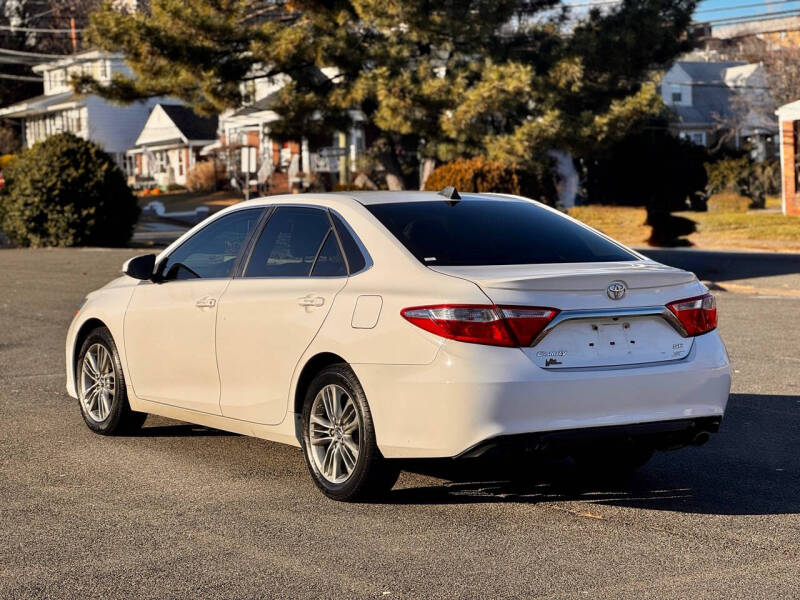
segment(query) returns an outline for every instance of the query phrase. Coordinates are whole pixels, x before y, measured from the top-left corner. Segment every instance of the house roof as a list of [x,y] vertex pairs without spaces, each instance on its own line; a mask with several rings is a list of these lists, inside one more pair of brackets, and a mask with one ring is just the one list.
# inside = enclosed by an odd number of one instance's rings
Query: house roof
[[216,116],[210,117],[203,117],[198,115],[191,109],[185,106],[180,105],[160,104],[160,106],[187,140],[211,140],[216,139],[217,135],[218,118]]
[[733,67],[743,66],[749,64],[743,61],[727,61],[711,62],[689,61],[679,61],[676,63],[694,82],[701,83],[724,83],[726,70]]
[[67,91],[59,94],[43,95],[33,97],[23,101],[0,109],[0,117],[23,117],[46,113],[51,108],[55,106],[80,100],[85,97],[72,91]]
[[795,101],[781,106],[777,109],[775,114],[782,120],[800,120],[800,100]]
[[229,118],[247,116],[255,113],[273,109],[272,108],[276,102],[280,94],[280,90],[277,90],[264,97],[242,108],[231,114]]
[[750,76],[758,66],[739,61],[701,62],[688,61],[679,61],[675,64],[691,78],[692,92],[692,106],[674,105],[669,107],[677,116],[681,124],[690,125],[710,125],[735,116],[732,101],[736,93],[735,86],[743,78]]

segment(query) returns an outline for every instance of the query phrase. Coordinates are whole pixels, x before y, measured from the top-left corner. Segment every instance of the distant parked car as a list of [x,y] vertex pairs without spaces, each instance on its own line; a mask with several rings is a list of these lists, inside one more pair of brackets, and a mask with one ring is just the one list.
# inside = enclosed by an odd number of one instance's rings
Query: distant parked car
[[301,446],[313,480],[326,495],[339,500],[366,498],[393,486],[403,458],[473,457],[501,450],[542,450],[575,457],[579,463],[603,470],[630,470],[644,463],[655,450],[702,443],[719,427],[730,389],[730,361],[718,334],[715,299],[693,274],[653,262],[592,229],[541,204],[520,197],[444,192],[373,192],[270,197],[237,204],[199,224],[158,255],[139,255],[123,265],[124,276],[89,294],[69,328],[66,347],[67,389],[78,401],[86,424],[96,433],[111,434],[139,427],[149,413]]

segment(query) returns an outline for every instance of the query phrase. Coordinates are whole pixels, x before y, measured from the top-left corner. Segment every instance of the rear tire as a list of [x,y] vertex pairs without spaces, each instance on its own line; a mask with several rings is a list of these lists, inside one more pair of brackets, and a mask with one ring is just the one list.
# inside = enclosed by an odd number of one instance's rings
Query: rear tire
[[110,332],[106,327],[100,327],[90,332],[81,347],[76,364],[76,387],[81,414],[86,424],[93,432],[103,435],[113,435],[133,432],[139,429],[146,420],[147,414],[131,410],[128,400],[124,376],[119,355]]
[[312,381],[307,391],[302,412],[303,453],[311,476],[318,488],[328,497],[340,501],[362,501],[380,498],[390,490],[401,472],[398,463],[386,460],[381,454],[376,443],[373,421],[364,391],[352,370],[346,364],[337,364],[323,369]]

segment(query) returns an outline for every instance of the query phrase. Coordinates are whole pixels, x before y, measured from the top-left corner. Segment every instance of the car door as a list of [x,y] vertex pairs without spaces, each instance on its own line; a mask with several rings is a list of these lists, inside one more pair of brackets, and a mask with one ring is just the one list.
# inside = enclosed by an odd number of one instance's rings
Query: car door
[[218,302],[231,278],[245,244],[263,213],[263,208],[234,211],[210,222],[163,259],[157,267],[155,281],[144,281],[135,288],[124,318],[124,339],[129,376],[135,393],[140,398],[208,413],[219,414],[219,377],[216,363],[215,330]]
[[275,209],[256,241],[240,277],[233,279],[220,300],[217,328],[217,358],[221,381],[221,411],[224,416],[264,424],[280,423],[286,414],[290,383],[296,365],[322,325],[336,295],[345,285],[348,272],[337,235],[328,212],[322,208],[282,206]]

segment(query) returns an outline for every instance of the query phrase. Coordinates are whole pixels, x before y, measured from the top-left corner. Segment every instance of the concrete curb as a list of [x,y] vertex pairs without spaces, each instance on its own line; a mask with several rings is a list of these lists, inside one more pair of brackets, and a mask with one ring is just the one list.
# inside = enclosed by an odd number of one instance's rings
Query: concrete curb
[[768,288],[730,282],[721,283],[712,281],[701,281],[712,291],[718,291],[748,295],[767,296],[778,296],[792,298],[800,298],[800,290],[781,288]]

